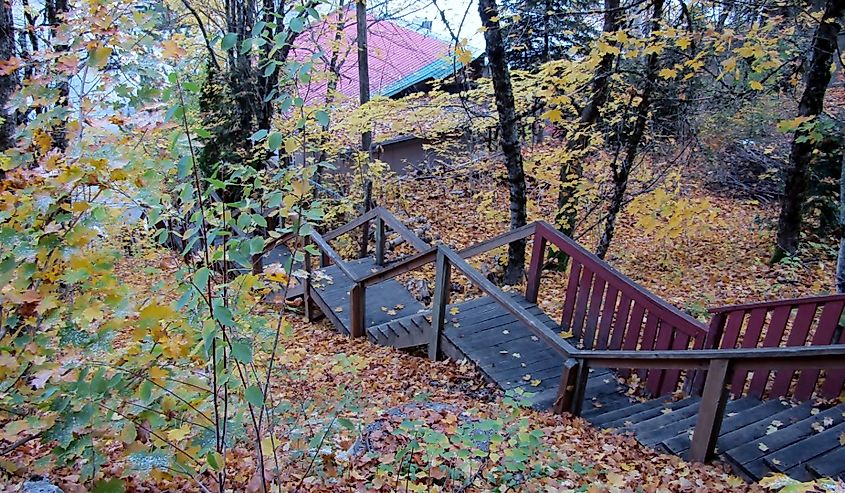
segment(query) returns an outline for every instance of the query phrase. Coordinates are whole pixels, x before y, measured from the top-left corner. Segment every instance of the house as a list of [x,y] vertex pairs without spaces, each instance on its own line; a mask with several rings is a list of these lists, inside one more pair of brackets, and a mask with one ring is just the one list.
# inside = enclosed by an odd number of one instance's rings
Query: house
[[[370,95],[397,98],[428,90],[432,82],[447,79],[441,87],[448,91],[457,91],[465,79],[480,74],[483,68],[483,54],[478,50],[470,50],[473,54],[471,62],[465,65],[456,57],[451,43],[421,29],[414,29],[399,22],[368,15],[368,59]],[[321,103],[325,100],[331,74],[336,74],[336,90],[332,104],[358,104],[359,90],[357,37],[354,6],[329,15],[311,26],[299,37],[292,58],[301,62],[311,61],[323,77],[301,82],[300,93],[305,95],[306,101]],[[426,165],[438,159],[425,149],[425,140],[415,135],[392,136],[381,138],[376,133],[371,153],[397,171],[403,171],[408,166]]]

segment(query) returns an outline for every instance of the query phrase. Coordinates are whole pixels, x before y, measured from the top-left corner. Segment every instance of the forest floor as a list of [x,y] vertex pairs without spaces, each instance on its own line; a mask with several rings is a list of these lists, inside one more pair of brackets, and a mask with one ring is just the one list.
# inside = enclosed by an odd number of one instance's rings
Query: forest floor
[[[480,418],[507,416],[541,438],[541,446],[529,462],[546,472],[524,482],[519,490],[553,492],[763,491],[762,485],[747,485],[721,464],[690,464],[674,456],[660,454],[638,444],[633,438],[595,429],[582,419],[523,409],[514,410],[468,363],[449,361],[436,362],[336,334],[325,321],[309,325],[294,317],[292,335],[287,339],[280,361],[281,374],[272,384],[274,395],[296,402],[309,402],[308,413],[337,413],[350,419],[358,428],[384,417],[385,410],[419,401],[449,404],[445,411],[415,410],[428,425],[449,435],[464,412]],[[767,262],[773,240],[771,230],[776,211],[772,205],[715,197],[706,197],[719,219],[704,232],[666,241],[643,233],[635,217],[625,213],[608,259],[612,265],[674,304],[695,314],[712,305],[817,293],[832,288],[833,263],[827,255],[805,258],[803,262],[769,267]],[[382,204],[406,218],[424,216],[431,228],[430,233],[455,247],[464,247],[506,230],[506,189],[495,188],[497,206],[478,206],[476,183],[459,181],[427,182],[406,180],[395,198]],[[395,481],[395,454],[400,445],[392,435],[375,439],[379,458],[350,460],[341,454],[353,444],[358,434],[348,431],[331,438],[332,457],[322,455],[323,473],[308,475],[309,458],[283,455],[282,479],[288,491],[404,491],[432,491],[429,483],[403,484]],[[51,444],[33,440],[3,458],[3,467],[11,473],[5,491],[17,491],[25,475],[43,471],[68,493],[87,490],[75,470],[53,468],[37,461],[49,453]],[[113,462],[103,466],[106,473],[126,477],[128,491],[196,491],[192,482],[160,472],[136,474],[118,451],[125,445],[116,442]],[[164,258],[129,258],[119,266],[126,280],[142,290],[172,275],[177,261],[163,253]],[[234,449],[236,467],[232,479],[234,491],[258,492],[253,456],[244,448]],[[537,206],[538,213],[550,218],[551,196]],[[337,392],[353,397],[341,410],[336,407]],[[279,437],[282,449],[296,441],[291,437]],[[551,306],[558,298],[552,286],[546,299]],[[693,191],[691,196],[704,200],[705,194]],[[478,485],[465,491],[485,491]]]

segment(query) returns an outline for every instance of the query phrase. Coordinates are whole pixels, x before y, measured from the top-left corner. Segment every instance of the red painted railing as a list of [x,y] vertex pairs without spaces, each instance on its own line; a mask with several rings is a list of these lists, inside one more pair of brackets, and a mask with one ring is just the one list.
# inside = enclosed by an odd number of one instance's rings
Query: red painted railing
[[[547,223],[536,223],[526,297],[529,301],[536,302],[539,288],[540,270],[544,261],[544,252],[550,243],[570,257],[567,287],[563,302],[561,327],[572,332],[574,342],[584,349],[611,350],[667,350],[702,349],[708,332],[705,326],[692,317],[672,306],[619,272]],[[637,372],[651,394],[658,395],[670,393],[681,388],[683,370],[642,369]],[[628,375],[627,369],[620,369],[620,374]]]
[[[833,295],[720,307],[711,310],[712,316],[706,347],[726,349],[745,348],[815,346],[845,343],[841,322],[845,308],[845,295]],[[748,369],[738,365],[735,371],[731,387],[734,396],[749,395],[760,397],[788,397],[803,401],[814,395],[825,398],[838,398],[845,387],[845,371],[839,370],[822,371],[817,369],[764,371],[760,370],[749,373]]]

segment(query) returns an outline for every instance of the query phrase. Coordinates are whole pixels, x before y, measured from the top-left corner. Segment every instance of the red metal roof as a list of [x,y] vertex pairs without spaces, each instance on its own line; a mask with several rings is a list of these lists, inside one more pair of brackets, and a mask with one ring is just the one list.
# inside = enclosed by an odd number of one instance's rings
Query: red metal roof
[[[372,96],[379,94],[391,95],[401,90],[403,79],[408,81],[407,87],[418,81],[413,75],[434,64],[442,65],[450,54],[450,46],[448,42],[408,29],[393,22],[368,16],[368,39],[370,90]],[[332,14],[311,26],[297,39],[293,54],[294,60],[305,61],[315,54],[322,53],[315,65],[319,72],[328,72],[339,18],[344,27],[338,47],[340,72],[337,91],[353,99],[358,99],[358,51],[354,9],[348,9],[342,12]],[[323,98],[327,85],[324,78],[310,83],[307,89],[306,99]]]

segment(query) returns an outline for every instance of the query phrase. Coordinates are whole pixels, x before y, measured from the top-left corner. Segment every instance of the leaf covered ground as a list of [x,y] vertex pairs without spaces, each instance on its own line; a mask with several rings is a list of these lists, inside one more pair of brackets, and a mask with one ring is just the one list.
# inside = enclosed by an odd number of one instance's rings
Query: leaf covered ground
[[[633,438],[595,429],[581,419],[522,409],[487,384],[469,363],[449,361],[438,362],[337,335],[325,321],[309,325],[293,315],[271,385],[273,398],[288,404],[286,433],[262,439],[261,447],[278,451],[279,465],[288,491],[484,491],[494,488],[531,491],[761,491],[763,486],[746,484],[718,464],[689,464],[675,456],[659,454],[638,444]],[[687,234],[670,242],[648,232],[641,218],[626,213],[609,259],[617,268],[681,308],[694,312],[698,307],[776,297],[816,293],[830,287],[831,259],[823,254],[799,264],[767,266],[774,210],[771,206],[713,197],[692,190],[688,196],[705,201],[719,218],[701,234]],[[505,230],[504,199],[488,206],[479,202],[477,183],[444,180],[440,187],[421,182],[403,182],[400,196],[384,203],[407,218],[423,216],[430,226],[430,235],[461,248]],[[109,443],[113,460],[101,466],[105,474],[125,478],[127,491],[201,491],[197,484],[166,469],[155,468],[155,457],[140,465],[131,452],[157,440],[140,425],[125,441]],[[89,490],[75,470],[54,467],[49,459],[50,443],[35,439],[16,448],[3,459],[8,491],[17,491],[23,479],[34,473],[46,473],[67,492]],[[122,260],[117,266],[120,278],[135,287],[141,299],[153,292],[166,295],[169,280],[180,261],[167,251],[153,250]],[[237,446],[230,451],[231,481],[235,491],[261,492],[256,460],[247,447]],[[544,306],[552,313],[561,296],[559,278],[544,279]],[[20,422],[5,423],[4,446],[19,436]],[[113,346],[120,351],[132,345],[131,334],[118,334]],[[551,206],[552,197],[535,194],[538,213]],[[170,439],[180,443],[183,427],[164,432]],[[494,183],[486,183],[496,195],[506,193]],[[489,259],[486,267],[495,271],[498,261]],[[523,465],[512,474],[514,460]],[[582,241],[589,248],[589,234]],[[479,439],[478,428],[487,430]]]

